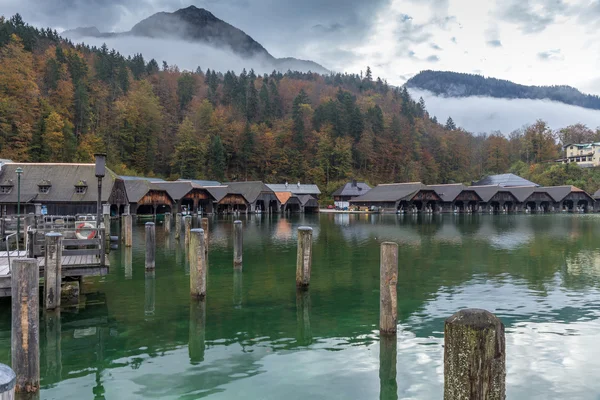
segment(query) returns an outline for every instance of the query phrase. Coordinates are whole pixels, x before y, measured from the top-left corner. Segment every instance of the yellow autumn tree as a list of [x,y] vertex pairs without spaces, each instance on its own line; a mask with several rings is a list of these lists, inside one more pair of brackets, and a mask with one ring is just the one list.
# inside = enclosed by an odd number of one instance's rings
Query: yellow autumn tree
[[50,162],[56,162],[63,161],[63,152],[65,143],[63,130],[64,128],[64,122],[59,114],[55,112],[51,112],[45,120],[45,130],[43,134],[43,139],[45,146],[48,150],[49,158]]

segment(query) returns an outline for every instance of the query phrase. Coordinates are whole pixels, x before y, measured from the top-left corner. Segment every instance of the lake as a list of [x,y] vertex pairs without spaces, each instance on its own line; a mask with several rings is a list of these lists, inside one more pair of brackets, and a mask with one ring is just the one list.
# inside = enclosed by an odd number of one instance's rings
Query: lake
[[[600,344],[600,215],[423,215],[415,216],[322,214],[290,217],[244,216],[244,260],[242,273],[233,271],[232,218],[210,218],[209,272],[206,303],[199,303],[189,297],[189,266],[182,243],[165,234],[161,224],[157,225],[156,271],[152,274],[144,271],[144,225],[134,226],[134,248],[112,250],[110,274],[103,277],[86,278],[81,308],[63,308],[58,324],[40,314],[42,399],[430,399],[443,398],[443,331],[445,318],[464,307],[484,308],[496,314],[506,325],[507,399],[597,399],[600,395]],[[391,353],[379,355],[379,244],[385,240],[399,243],[398,322],[397,342],[385,345],[397,351],[395,364]],[[309,292],[297,295],[295,287],[296,231],[303,224],[314,228],[313,269]],[[10,299],[0,299],[0,362],[10,364]]]

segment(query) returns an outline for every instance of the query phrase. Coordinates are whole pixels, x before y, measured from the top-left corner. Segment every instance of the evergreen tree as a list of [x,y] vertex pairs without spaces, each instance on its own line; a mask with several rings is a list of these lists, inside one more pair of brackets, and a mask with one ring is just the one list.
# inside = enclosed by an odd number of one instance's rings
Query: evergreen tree
[[251,121],[252,122],[256,120],[259,112],[258,93],[256,89],[254,84],[254,80],[250,80],[248,87],[246,98],[246,117],[247,121]]
[[209,170],[210,178],[218,180],[223,182],[225,175],[225,168],[226,164],[225,155],[225,150],[222,143],[220,135],[216,135],[212,138],[211,142],[208,155],[208,166]]
[[156,60],[155,59],[151,59],[148,63],[146,67],[146,73],[149,75],[153,75],[159,72],[159,66]]
[[305,127],[304,120],[304,116],[302,110],[302,105],[310,103],[308,97],[303,88],[301,90],[294,100],[293,105],[292,111],[293,127],[293,131],[294,141],[298,147],[298,148],[302,148],[304,145]]
[[263,79],[263,81],[259,95],[259,105],[261,120],[266,122],[270,120],[272,116],[271,105],[269,94],[267,79]]
[[179,127],[176,138],[176,143],[171,164],[175,173],[181,178],[188,179],[197,179],[201,173],[201,162],[204,152],[199,142],[195,137],[195,132],[194,127],[190,119],[185,118]]
[[450,130],[456,130],[457,128],[452,118],[450,117],[448,117],[445,127],[445,129]]
[[192,100],[195,92],[195,80],[194,76],[190,73],[183,72],[177,81],[177,93],[179,104],[179,108],[181,112],[186,109],[188,105]]
[[241,157],[242,164],[244,172],[244,179],[248,180],[248,169],[254,155],[255,145],[254,133],[252,132],[251,127],[249,122],[247,122],[242,136]]
[[278,91],[277,85],[274,79],[269,80],[269,88],[271,103],[271,110],[273,118],[281,118],[283,115],[283,111],[282,107],[281,98]]

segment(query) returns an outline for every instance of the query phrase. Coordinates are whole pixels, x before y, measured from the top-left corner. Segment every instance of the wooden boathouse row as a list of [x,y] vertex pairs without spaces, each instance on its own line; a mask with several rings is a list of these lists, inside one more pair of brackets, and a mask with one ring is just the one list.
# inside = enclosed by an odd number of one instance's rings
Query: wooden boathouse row
[[365,194],[350,200],[351,206],[387,213],[512,213],[517,212],[534,213],[557,212],[593,212],[595,205],[594,198],[584,191],[574,186],[539,187],[533,186],[507,187],[497,185],[468,186],[461,184],[433,185],[426,185],[419,182],[409,183],[383,184],[372,189]]

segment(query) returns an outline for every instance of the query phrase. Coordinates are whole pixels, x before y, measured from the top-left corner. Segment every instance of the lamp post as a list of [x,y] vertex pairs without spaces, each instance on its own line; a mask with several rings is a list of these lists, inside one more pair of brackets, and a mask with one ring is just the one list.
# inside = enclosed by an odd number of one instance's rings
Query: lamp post
[[95,154],[95,175],[98,179],[98,189],[97,204],[96,223],[96,227],[98,228],[100,227],[101,213],[102,204],[101,206],[102,183],[103,178],[105,175],[106,165],[106,154]]
[[22,172],[23,174],[23,170],[20,166],[15,171],[17,175],[17,243],[20,239],[20,212],[21,214],[20,207],[20,196],[21,176]]

